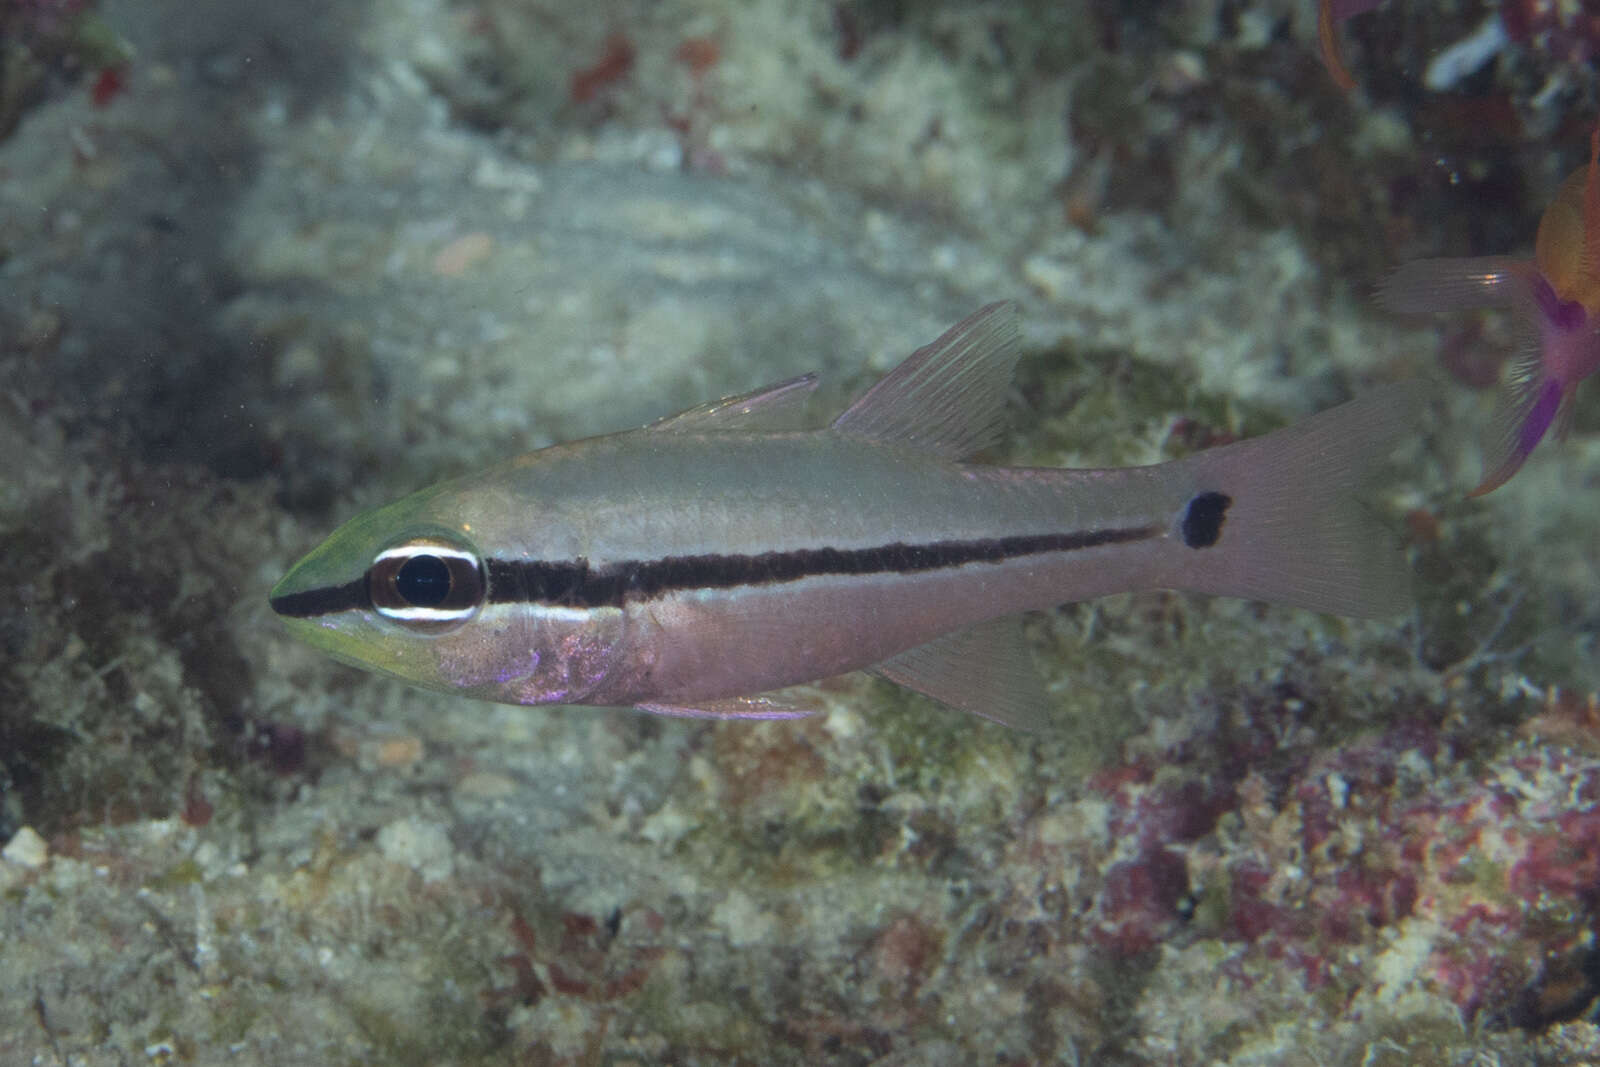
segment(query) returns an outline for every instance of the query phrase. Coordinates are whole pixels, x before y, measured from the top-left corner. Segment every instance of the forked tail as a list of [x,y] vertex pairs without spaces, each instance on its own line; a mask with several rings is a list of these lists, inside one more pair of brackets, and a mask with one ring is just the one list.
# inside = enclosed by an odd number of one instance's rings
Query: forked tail
[[1410,604],[1408,569],[1399,541],[1358,496],[1401,435],[1415,432],[1425,390],[1418,382],[1379,388],[1343,405],[1267,435],[1204,452],[1173,465],[1187,484],[1189,503],[1177,521],[1176,538],[1184,547],[1175,560],[1174,586],[1190,590],[1269,601],[1340,615],[1378,617],[1399,614]]

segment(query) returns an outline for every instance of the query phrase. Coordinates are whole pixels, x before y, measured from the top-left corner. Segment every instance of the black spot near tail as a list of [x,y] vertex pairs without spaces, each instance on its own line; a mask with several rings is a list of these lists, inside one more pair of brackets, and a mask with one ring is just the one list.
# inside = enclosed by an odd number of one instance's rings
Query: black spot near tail
[[1191,499],[1184,516],[1181,528],[1183,540],[1186,546],[1195,549],[1207,548],[1215,545],[1220,538],[1227,511],[1232,502],[1231,497],[1216,491],[1206,491]]

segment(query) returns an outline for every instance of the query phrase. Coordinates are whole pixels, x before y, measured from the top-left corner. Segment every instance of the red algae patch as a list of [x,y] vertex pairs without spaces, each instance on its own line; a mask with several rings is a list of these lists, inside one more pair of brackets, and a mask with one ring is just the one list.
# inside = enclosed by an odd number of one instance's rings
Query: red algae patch
[[[1553,1010],[1572,1012],[1573,984],[1545,971],[1584,973],[1600,902],[1600,758],[1577,752],[1519,747],[1472,774],[1450,762],[1441,732],[1412,724],[1315,757],[1279,784],[1253,771],[1230,788],[1164,787],[1131,778],[1110,788],[1112,837],[1137,839],[1137,853],[1107,862],[1093,898],[1089,934],[1100,950],[1119,956],[1202,939],[1218,942],[1224,970],[1241,977],[1267,967],[1288,967],[1306,987],[1393,997],[1410,988],[1449,1000],[1465,1022],[1526,1028],[1548,1024]],[[1227,795],[1233,809],[1219,813],[1201,799]],[[1402,944],[1410,962],[1398,968],[1392,951]]]

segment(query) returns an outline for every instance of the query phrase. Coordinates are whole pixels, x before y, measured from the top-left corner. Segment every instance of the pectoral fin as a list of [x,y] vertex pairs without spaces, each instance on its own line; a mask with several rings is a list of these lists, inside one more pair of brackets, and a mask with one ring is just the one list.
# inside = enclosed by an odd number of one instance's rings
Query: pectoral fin
[[1041,733],[1051,725],[1051,703],[1024,642],[1020,616],[1008,616],[979,624],[916,647],[872,668],[871,672],[949,706],[1018,729]]
[[1405,314],[1456,311],[1510,305],[1529,298],[1533,267],[1530,262],[1502,257],[1422,259],[1404,264],[1382,282],[1377,293],[1378,302],[1389,310]]

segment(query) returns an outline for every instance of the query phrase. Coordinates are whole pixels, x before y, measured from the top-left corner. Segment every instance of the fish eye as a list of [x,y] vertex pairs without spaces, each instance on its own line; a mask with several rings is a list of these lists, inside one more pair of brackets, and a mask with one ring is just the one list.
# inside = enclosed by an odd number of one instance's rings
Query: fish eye
[[474,616],[484,600],[485,588],[482,563],[473,551],[439,537],[414,537],[380,552],[368,572],[368,590],[373,607],[382,615],[419,632],[439,633]]

